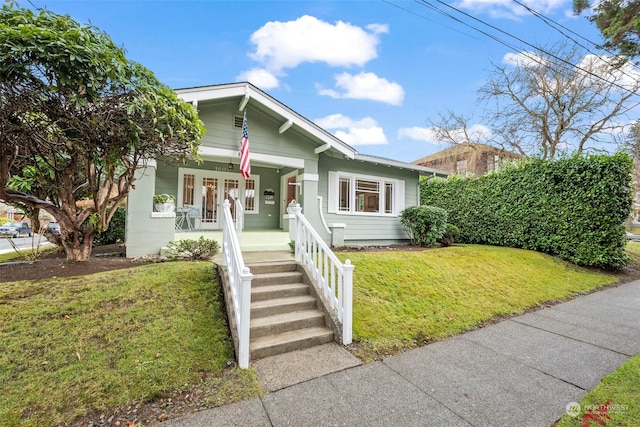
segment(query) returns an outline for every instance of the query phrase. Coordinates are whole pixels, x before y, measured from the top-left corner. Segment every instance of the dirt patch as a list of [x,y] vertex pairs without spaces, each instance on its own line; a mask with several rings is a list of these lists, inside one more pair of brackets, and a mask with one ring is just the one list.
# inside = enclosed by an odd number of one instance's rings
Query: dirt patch
[[0,264],[0,282],[8,282],[26,280],[37,280],[61,277],[79,276],[89,274],[132,267],[149,261],[145,259],[130,259],[124,257],[124,247],[118,244],[98,246],[93,249],[91,259],[85,262],[67,262],[64,251],[60,248],[43,252],[35,262],[25,262],[17,259]]

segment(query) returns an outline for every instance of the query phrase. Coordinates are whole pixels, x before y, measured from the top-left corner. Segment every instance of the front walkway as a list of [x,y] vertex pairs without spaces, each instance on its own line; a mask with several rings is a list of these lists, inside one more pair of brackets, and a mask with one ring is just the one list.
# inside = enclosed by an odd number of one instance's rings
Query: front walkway
[[[550,426],[563,415],[569,402],[578,402],[585,393],[596,386],[603,376],[615,370],[630,357],[640,353],[640,280],[527,314],[370,364],[348,368],[280,389],[261,397],[197,413],[161,424],[168,427],[225,426],[305,426],[328,425],[353,426]],[[288,376],[286,366],[282,373],[283,377]]]

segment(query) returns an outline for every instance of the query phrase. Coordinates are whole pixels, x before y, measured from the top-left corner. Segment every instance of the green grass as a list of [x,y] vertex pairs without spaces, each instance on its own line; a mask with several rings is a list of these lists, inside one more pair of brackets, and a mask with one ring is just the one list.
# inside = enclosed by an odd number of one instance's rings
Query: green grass
[[[30,282],[0,283],[0,418],[2,426],[44,426],[66,424],[86,413],[114,411],[135,401],[142,402],[194,388],[209,407],[259,395],[261,391],[253,370],[226,369],[227,362],[233,360],[233,349],[220,296],[220,285],[209,262],[178,262],[148,265],[89,276]],[[496,319],[553,301],[563,300],[618,281],[616,276],[580,268],[546,255],[524,250],[471,245],[460,245],[419,252],[398,251],[338,253],[342,259],[350,258],[356,266],[354,278],[354,335],[358,356],[367,361],[460,333]],[[628,251],[636,264],[640,264],[640,243],[629,243]],[[623,393],[637,392],[637,362],[635,388],[632,382]]]
[[234,355],[220,296],[220,287],[210,262],[175,262],[149,265],[81,277],[0,284],[0,385],[0,423],[4,426],[44,426],[65,424],[79,416],[96,411],[113,410],[134,401],[150,401],[167,393],[198,387],[206,391],[204,399],[217,405],[259,395],[261,390],[252,370],[225,370],[228,361],[233,361]]
[[[599,416],[607,425],[616,426],[637,426],[640,419],[640,354],[625,363],[615,372],[605,377],[597,387],[591,391],[579,402],[581,406],[581,412],[574,417],[565,414],[556,427],[568,427],[579,426],[589,418],[589,409],[592,415]],[[595,421],[588,425],[598,425]],[[606,419],[603,414],[607,415],[611,419]],[[606,407],[607,411],[603,412]]]
[[393,252],[355,252],[338,254],[343,260],[349,257],[355,266],[353,330],[358,356],[367,361],[460,333],[501,316],[520,313],[529,308],[585,293],[617,281],[615,276],[588,270],[540,253],[518,249],[473,245],[458,245],[452,247],[416,252],[397,251]]

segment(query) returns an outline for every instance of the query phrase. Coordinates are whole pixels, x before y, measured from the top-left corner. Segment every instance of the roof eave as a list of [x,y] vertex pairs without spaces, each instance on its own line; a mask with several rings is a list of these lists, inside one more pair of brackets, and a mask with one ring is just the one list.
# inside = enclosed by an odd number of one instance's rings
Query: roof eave
[[392,167],[409,170],[417,172],[422,176],[436,176],[445,178],[451,175],[450,173],[445,171],[426,167],[404,162],[372,156],[361,154],[355,154],[355,160]]
[[347,158],[354,159],[357,151],[317,125],[268,95],[249,83],[244,82],[202,87],[179,89],[175,90],[179,97],[186,102],[197,103],[201,101],[214,100],[230,98],[241,98],[239,105],[240,112],[246,104],[252,100],[268,108],[283,118],[283,123],[287,125],[283,131],[293,126],[300,128],[320,141],[322,145],[328,144],[332,149],[336,150]]

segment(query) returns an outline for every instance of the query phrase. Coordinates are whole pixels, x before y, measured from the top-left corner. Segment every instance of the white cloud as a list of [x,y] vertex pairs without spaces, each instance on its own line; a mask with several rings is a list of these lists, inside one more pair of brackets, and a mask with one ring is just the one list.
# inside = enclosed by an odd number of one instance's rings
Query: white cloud
[[523,51],[518,53],[513,53],[511,52],[504,55],[503,59],[503,63],[517,67],[525,68],[530,67],[536,68],[541,66],[548,62],[546,59],[535,53],[530,51]]
[[[492,17],[501,18],[520,19],[521,17],[531,14],[525,8],[510,0],[460,0],[453,5],[459,8],[478,13],[484,13]],[[566,7],[566,0],[523,0],[522,3],[534,10],[541,13],[547,13],[560,8]]]
[[637,91],[640,81],[640,73],[632,63],[628,62],[621,65],[616,65],[616,58],[607,56],[598,56],[590,54],[585,56],[577,66],[582,69],[590,71],[593,74],[597,75],[599,79],[604,79],[615,85],[619,88],[623,88],[630,91]]
[[383,130],[372,117],[366,117],[360,120],[355,120],[341,114],[335,114],[314,120],[314,122],[324,129],[331,130],[335,130],[334,135],[349,145],[379,145],[389,143]]
[[236,77],[236,81],[247,81],[262,89],[271,89],[279,87],[279,81],[277,77],[273,74],[266,70],[261,68],[253,68],[255,69],[248,70],[241,73]]
[[377,47],[380,42],[379,34],[388,32],[388,26],[381,24],[369,24],[366,29],[341,21],[332,24],[322,21],[312,16],[305,15],[294,21],[281,22],[277,21],[268,22],[252,34],[250,39],[256,50],[249,56],[275,74],[286,68],[293,68],[304,62],[323,62],[330,66],[362,66],[372,59],[377,57]]
[[[484,125],[479,124],[475,124],[468,128],[465,136],[464,129],[458,129],[450,131],[449,133],[455,141],[457,143],[463,143],[471,141],[477,143],[486,143],[491,137],[492,133],[490,129]],[[401,139],[406,138],[426,142],[433,144],[442,144],[452,142],[450,141],[443,141],[437,138],[437,129],[432,127],[410,127],[408,128],[401,128],[398,132],[398,138]]]
[[399,129],[398,134],[398,138],[401,139],[406,138],[415,140],[422,141],[434,144],[441,144],[441,142],[436,138],[436,134],[433,128],[419,127],[411,127],[407,128],[403,128]]
[[334,76],[336,81],[335,87],[340,90],[318,88],[319,95],[326,95],[335,98],[366,99],[387,103],[398,106],[402,104],[405,92],[401,85],[397,83],[388,81],[387,79],[379,77],[373,73],[362,72],[356,75],[344,72]]

